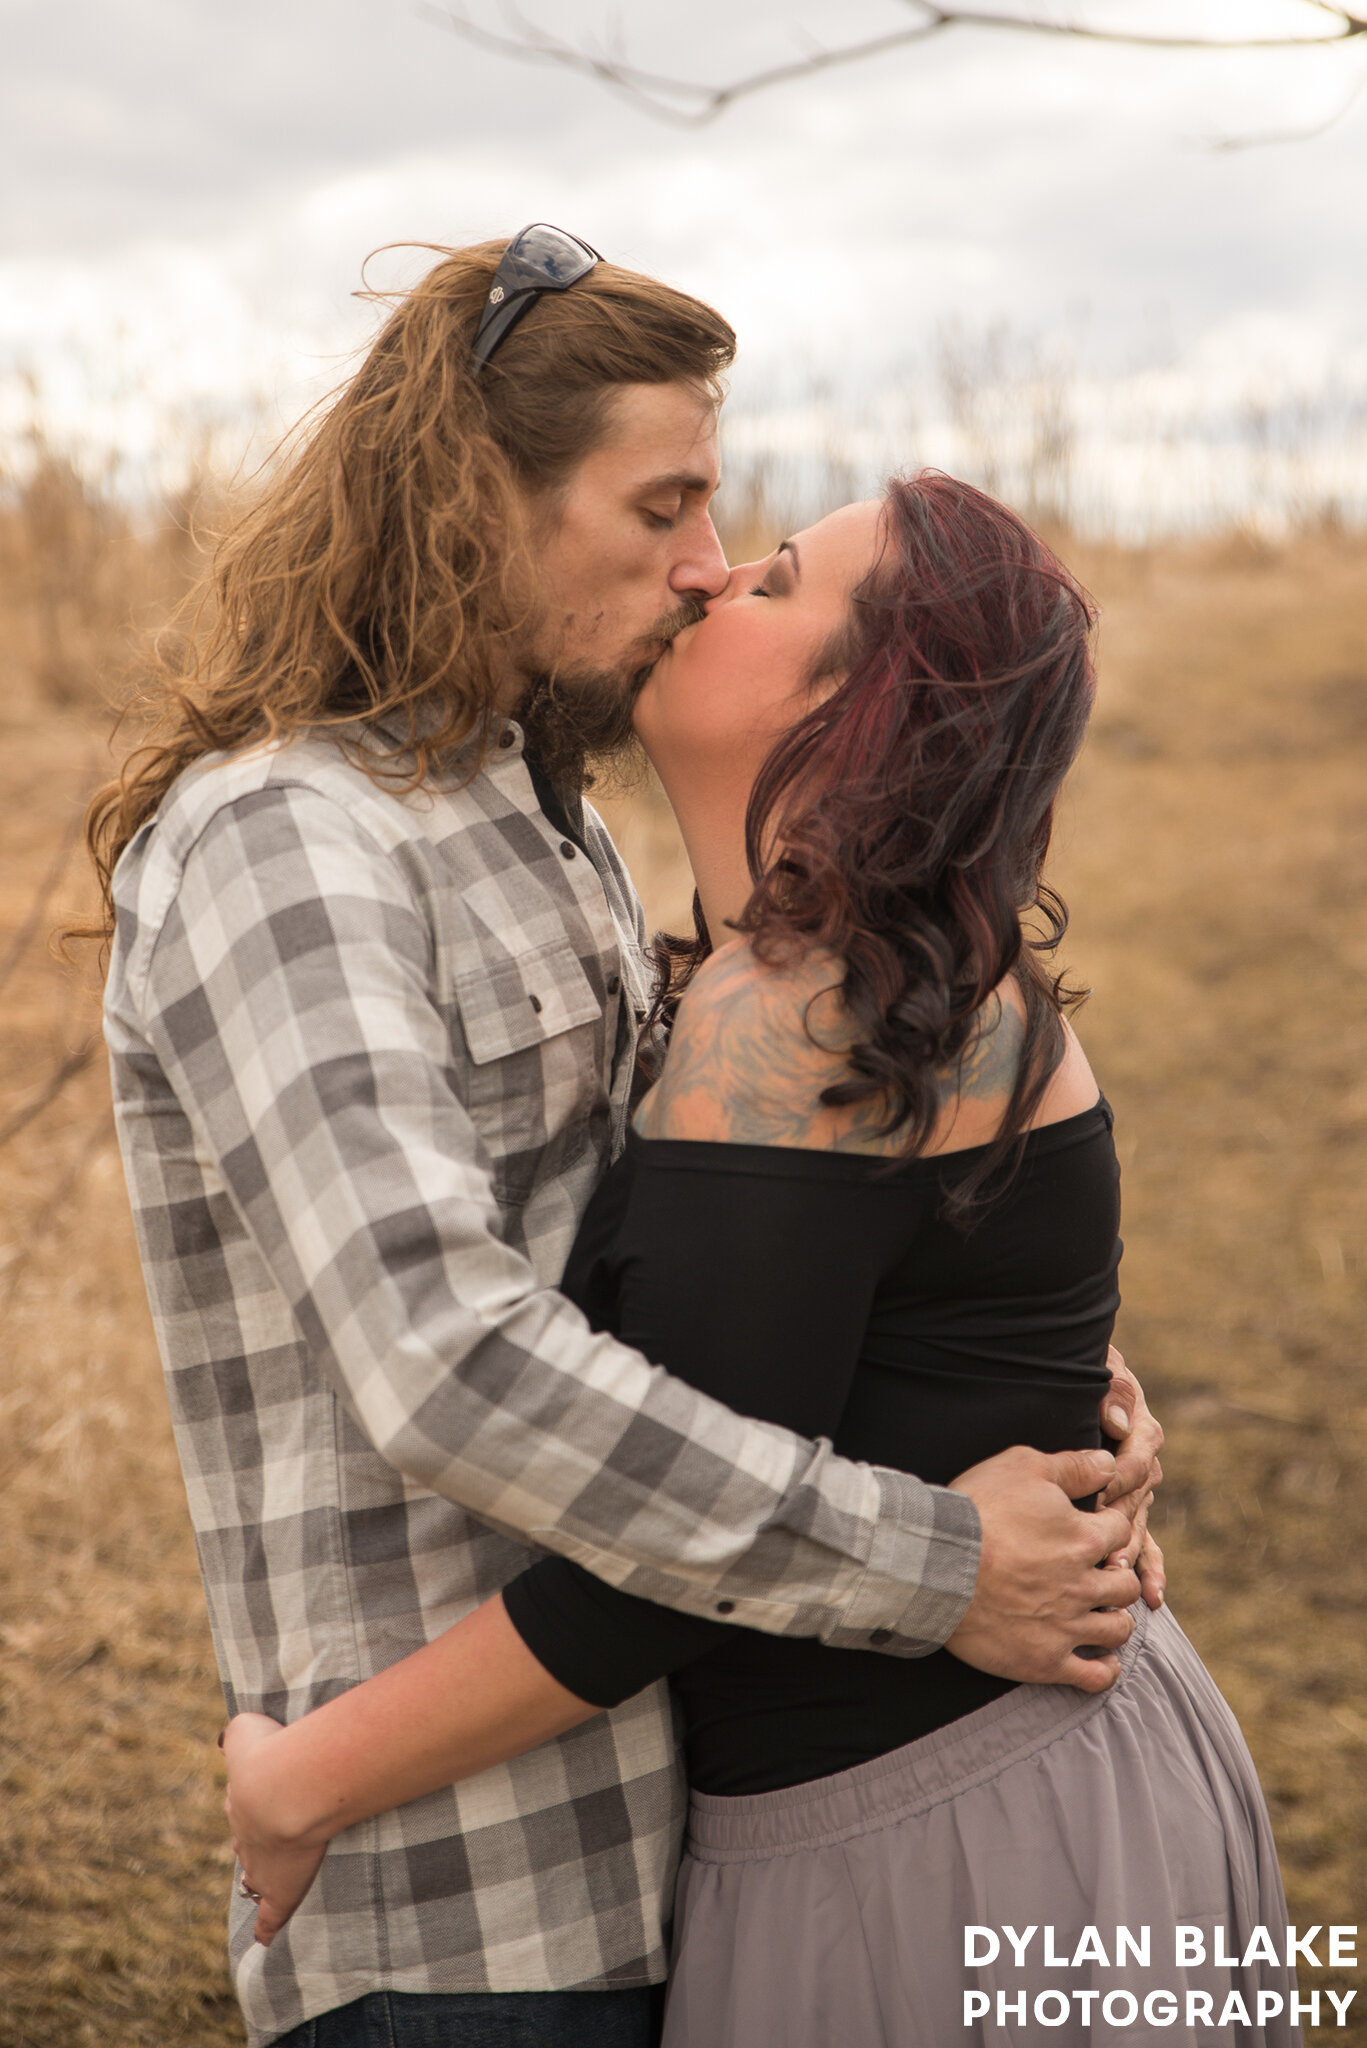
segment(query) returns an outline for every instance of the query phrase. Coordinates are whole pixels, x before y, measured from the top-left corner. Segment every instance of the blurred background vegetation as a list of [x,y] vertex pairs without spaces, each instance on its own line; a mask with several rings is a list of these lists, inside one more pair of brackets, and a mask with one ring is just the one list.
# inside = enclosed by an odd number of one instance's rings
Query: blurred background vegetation
[[[1100,481],[1079,485],[1078,397],[1059,370],[949,338],[943,371],[956,467],[1026,508],[1060,546],[1102,604],[1100,699],[1092,736],[1071,788],[1053,872],[1075,915],[1066,958],[1094,993],[1079,1026],[1115,1110],[1127,1192],[1122,1344],[1170,1434],[1157,1528],[1169,1552],[1172,1604],[1239,1712],[1269,1791],[1295,1923],[1367,1921],[1367,1425],[1363,1357],[1367,1254],[1367,1093],[1361,1020],[1367,972],[1367,534],[1285,422],[1268,424],[1262,452],[1183,538],[1108,518]],[[139,2048],[242,2041],[221,1952],[229,1872],[213,1742],[222,1714],[191,1536],[124,1196],[98,1034],[99,963],[59,957],[50,932],[94,901],[78,828],[87,796],[136,728],[115,729],[154,632],[191,581],[227,499],[214,466],[187,453],[176,496],[151,496],[44,436],[37,404],[0,485],[0,1331],[6,1365],[0,1400],[0,2048]],[[860,434],[812,401],[803,440],[778,455],[735,426],[724,524],[732,559],[745,559],[862,486]],[[691,885],[667,805],[650,785],[603,799],[655,923],[682,924]],[[1367,2020],[1354,2008],[1353,2025],[1320,2038],[1367,2041]],[[1360,1985],[1357,1975],[1325,1973],[1302,1987]]]

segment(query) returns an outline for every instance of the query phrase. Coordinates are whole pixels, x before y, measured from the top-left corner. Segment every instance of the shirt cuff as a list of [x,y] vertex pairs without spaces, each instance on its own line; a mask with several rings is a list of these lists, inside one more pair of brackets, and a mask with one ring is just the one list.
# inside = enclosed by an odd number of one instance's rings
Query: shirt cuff
[[875,1474],[882,1498],[868,1563],[839,1624],[822,1638],[832,1646],[879,1649],[904,1657],[925,1656],[943,1647],[965,1616],[974,1594],[981,1547],[981,1527],[976,1507],[968,1495],[929,1485],[909,1474],[879,1467]]

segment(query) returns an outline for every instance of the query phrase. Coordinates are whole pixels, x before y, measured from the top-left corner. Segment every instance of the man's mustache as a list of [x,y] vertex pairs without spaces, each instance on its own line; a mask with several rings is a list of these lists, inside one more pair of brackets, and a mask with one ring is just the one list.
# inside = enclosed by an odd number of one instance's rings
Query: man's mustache
[[660,638],[668,643],[688,627],[701,622],[705,618],[707,601],[701,595],[694,593],[685,598],[678,606],[659,621],[650,638]]
[[[696,593],[684,599],[678,606],[658,620],[644,638],[649,643],[663,642],[667,648],[683,630],[702,621],[706,615],[706,599]],[[635,671],[631,679],[632,694],[642,689],[660,656],[656,655]]]

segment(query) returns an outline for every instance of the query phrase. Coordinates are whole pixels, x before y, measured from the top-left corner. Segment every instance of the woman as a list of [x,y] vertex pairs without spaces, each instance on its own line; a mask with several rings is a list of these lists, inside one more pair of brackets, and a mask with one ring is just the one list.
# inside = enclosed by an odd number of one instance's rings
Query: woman
[[[732,582],[653,670],[636,721],[677,812],[698,884],[698,943],[672,946],[677,1015],[665,1069],[581,1228],[564,1283],[592,1319],[731,1404],[939,1482],[1014,1443],[1049,1451],[1094,1445],[1119,1262],[1117,1181],[1108,1110],[1064,1014],[1069,998],[1041,963],[1063,932],[1062,908],[1040,881],[1057,791],[1081,741],[1093,695],[1088,602],[1068,574],[1013,514],[968,487],[928,473],[829,518]],[[665,2038],[668,2048],[1007,2039],[1032,2016],[1064,2042],[1132,2040],[1139,2009],[1169,2040],[1196,2042],[1247,2013],[1257,2041],[1290,2042],[1289,1975],[1255,1939],[1286,1918],[1267,1816],[1237,1726],[1171,1618],[1142,1609],[1109,1693],[1012,1686],[940,1653],[912,1663],[756,1634],[722,1621],[658,1610],[548,1557],[434,1644],[287,1729],[244,1715],[228,1731],[232,1821],[268,1939],[309,1884],[326,1841],[344,1826],[539,1742],[670,1672],[682,1710],[693,1794]],[[1217,1924],[1238,1967],[1174,1960],[1176,1924],[1195,1925],[1211,1958]]]

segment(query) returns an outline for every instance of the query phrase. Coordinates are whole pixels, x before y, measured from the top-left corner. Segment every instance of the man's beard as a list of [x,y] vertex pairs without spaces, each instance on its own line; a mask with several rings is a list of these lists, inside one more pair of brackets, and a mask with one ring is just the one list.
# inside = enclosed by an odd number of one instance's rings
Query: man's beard
[[[659,658],[657,653],[633,669],[613,671],[567,667],[533,680],[515,713],[524,727],[527,749],[558,792],[576,795],[606,773],[619,784],[629,784],[639,772],[644,758],[632,724],[635,701]],[[679,632],[705,616],[705,600],[693,596],[656,623],[642,639],[643,644],[672,641]]]

